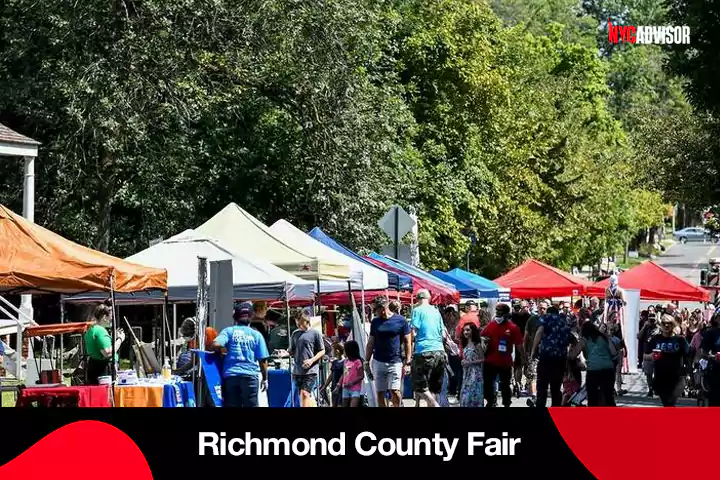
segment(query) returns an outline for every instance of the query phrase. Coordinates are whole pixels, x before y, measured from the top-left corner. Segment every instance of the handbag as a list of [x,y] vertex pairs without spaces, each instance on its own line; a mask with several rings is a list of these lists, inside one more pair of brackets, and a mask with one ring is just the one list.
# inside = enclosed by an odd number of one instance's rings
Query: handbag
[[443,325],[443,345],[447,354],[450,356],[460,356],[460,351],[458,346],[450,337],[447,330]]

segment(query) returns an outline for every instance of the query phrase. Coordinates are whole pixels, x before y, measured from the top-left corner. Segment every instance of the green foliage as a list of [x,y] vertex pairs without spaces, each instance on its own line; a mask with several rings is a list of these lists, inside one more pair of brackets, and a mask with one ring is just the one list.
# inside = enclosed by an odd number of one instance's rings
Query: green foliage
[[[663,128],[680,115],[691,115],[678,81],[668,78],[661,68],[665,53],[654,48],[616,51],[611,57],[598,55],[598,22],[592,12],[566,0],[481,2],[473,0],[311,1],[155,0],[106,2],[87,0],[81,9],[65,3],[9,0],[0,18],[0,121],[42,142],[38,191],[39,221],[80,242],[123,256],[146,247],[149,240],[196,226],[232,200],[268,223],[284,217],[305,230],[318,225],[354,249],[371,250],[386,241],[375,222],[392,202],[418,208],[423,266],[446,269],[464,264],[473,232],[479,241],[470,253],[473,268],[492,277],[531,256],[565,267],[596,262],[642,230],[662,224],[665,200],[676,193],[654,177],[657,171],[677,172],[683,168],[682,153],[656,149]],[[21,198],[19,165],[0,163],[0,201],[17,208]],[[648,66],[634,73],[634,64]]]

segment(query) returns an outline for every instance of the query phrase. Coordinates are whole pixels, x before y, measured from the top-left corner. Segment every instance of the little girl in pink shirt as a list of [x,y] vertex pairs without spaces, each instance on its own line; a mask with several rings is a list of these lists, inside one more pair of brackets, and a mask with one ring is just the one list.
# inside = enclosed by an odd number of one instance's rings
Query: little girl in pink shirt
[[343,376],[339,384],[339,388],[342,388],[342,397],[343,407],[356,407],[360,406],[362,395],[362,383],[364,379],[363,361],[360,355],[360,349],[358,343],[354,341],[347,341],[344,346],[346,360],[344,363],[344,371]]

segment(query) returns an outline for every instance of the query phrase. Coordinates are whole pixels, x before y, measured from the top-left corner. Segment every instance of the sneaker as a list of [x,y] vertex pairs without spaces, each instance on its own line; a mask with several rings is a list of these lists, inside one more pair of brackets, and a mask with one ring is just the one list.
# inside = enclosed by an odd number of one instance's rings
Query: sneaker
[[649,398],[651,398],[655,395],[654,394],[653,390],[649,390],[646,396]]

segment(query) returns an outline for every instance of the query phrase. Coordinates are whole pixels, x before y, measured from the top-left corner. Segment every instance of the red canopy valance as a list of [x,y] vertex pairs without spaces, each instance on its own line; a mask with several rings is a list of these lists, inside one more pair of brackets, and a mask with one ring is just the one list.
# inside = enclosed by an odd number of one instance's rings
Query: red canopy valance
[[534,298],[580,296],[586,294],[587,289],[592,286],[590,282],[533,259],[531,259],[493,281],[501,286],[510,289],[511,298],[523,298],[527,299]]

